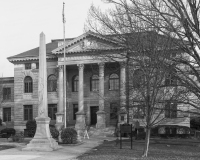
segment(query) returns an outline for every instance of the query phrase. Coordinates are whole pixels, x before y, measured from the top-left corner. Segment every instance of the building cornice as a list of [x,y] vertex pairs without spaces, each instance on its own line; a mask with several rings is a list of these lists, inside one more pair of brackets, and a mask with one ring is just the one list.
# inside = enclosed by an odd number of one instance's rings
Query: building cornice
[[[8,58],[9,62],[13,63],[18,62],[34,61],[39,61],[39,57],[23,57],[19,58]],[[57,59],[57,57],[55,56],[47,56],[46,59],[50,60]]]

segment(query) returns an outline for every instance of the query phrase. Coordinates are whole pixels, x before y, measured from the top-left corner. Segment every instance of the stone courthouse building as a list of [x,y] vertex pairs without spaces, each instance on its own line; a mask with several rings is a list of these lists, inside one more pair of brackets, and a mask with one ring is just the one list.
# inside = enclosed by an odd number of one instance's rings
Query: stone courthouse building
[[[66,117],[67,125],[76,125],[76,113],[85,115],[85,123],[88,125],[94,125],[98,128],[115,125],[117,121],[117,113],[119,110],[126,102],[125,89],[126,72],[124,63],[124,59],[116,56],[113,60],[107,58],[104,62],[98,55],[109,54],[117,55],[117,53],[123,52],[123,48],[113,39],[102,37],[90,31],[89,31],[75,38],[66,39],[66,59],[64,60],[63,55],[64,51],[63,46],[63,39],[56,39],[47,44],[46,43],[47,66],[48,110],[48,115],[51,119],[52,124],[56,124],[56,113],[64,113],[64,98],[63,94],[64,76],[64,62],[66,66]],[[23,130],[27,121],[35,118],[38,114],[38,92],[39,58],[39,48],[35,48],[28,51],[9,57],[8,58],[9,62],[14,63],[14,78],[2,78],[3,98],[2,96],[3,102],[1,105],[1,118],[16,129]]]

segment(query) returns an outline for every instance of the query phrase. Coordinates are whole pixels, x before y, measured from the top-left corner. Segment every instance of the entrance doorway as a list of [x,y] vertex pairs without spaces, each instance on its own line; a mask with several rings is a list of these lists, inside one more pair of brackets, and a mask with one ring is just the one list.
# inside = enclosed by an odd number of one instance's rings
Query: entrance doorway
[[96,125],[97,121],[97,116],[96,112],[99,110],[99,106],[92,106],[91,105],[90,110],[91,123],[90,124],[92,125]]

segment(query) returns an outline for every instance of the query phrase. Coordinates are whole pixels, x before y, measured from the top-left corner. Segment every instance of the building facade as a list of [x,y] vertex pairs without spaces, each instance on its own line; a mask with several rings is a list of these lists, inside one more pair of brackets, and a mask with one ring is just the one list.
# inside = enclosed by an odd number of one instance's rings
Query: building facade
[[[52,40],[50,43],[46,44],[47,66],[47,77],[48,99],[48,115],[51,119],[52,124],[56,124],[56,113],[64,113],[64,80],[64,62],[66,67],[66,122],[68,126],[76,125],[77,116],[80,114],[85,115],[85,121],[86,125],[93,125],[99,128],[110,126],[114,126],[120,121],[126,121],[126,116],[118,120],[118,113],[126,104],[126,88],[125,84],[126,80],[126,69],[124,63],[126,59],[118,56],[119,54],[123,52],[123,48],[114,40],[100,36],[90,31],[76,38],[66,39],[65,51],[66,55],[65,61],[63,56],[64,52],[63,39]],[[11,115],[10,122],[16,130],[23,130],[27,121],[35,118],[38,114],[38,98],[39,52],[39,48],[35,48],[33,49],[8,58],[9,61],[14,64],[14,78],[10,78],[10,83],[5,83],[4,87],[9,86],[11,89],[11,95],[10,102],[2,103],[1,114],[4,120],[8,120],[5,118],[7,111]],[[143,121],[145,117],[132,116],[133,121]],[[113,55],[114,58],[110,58],[103,55]],[[130,110],[131,115],[135,115],[134,110]],[[181,114],[180,117],[184,118]],[[10,93],[8,88],[8,93]]]

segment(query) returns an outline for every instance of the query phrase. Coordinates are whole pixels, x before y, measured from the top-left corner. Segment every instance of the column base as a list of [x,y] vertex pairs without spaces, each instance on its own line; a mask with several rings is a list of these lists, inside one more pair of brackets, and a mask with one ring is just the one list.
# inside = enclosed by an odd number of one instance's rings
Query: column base
[[105,121],[105,115],[106,115],[105,111],[98,111],[97,114],[97,121],[96,128],[98,129],[102,129],[106,128],[106,122],[105,124],[106,119]]
[[64,113],[62,112],[57,112],[56,115],[56,122],[55,126],[58,131],[59,131],[58,142],[62,143],[61,135],[61,131],[64,126],[64,121],[62,120],[64,120],[63,116],[64,118]]
[[26,147],[21,150],[26,151],[51,151],[56,150],[63,147],[58,146],[58,144],[52,137],[50,132],[49,127],[50,118],[48,117],[43,118],[41,117],[36,117],[37,127],[36,132],[34,137]]
[[85,121],[85,113],[83,112],[77,112],[76,115],[76,121],[75,128],[77,132],[77,137],[78,135],[77,139],[80,143],[82,140],[82,136],[85,129],[86,124]]
[[62,143],[61,134],[62,128],[64,128],[64,123],[57,123],[56,122],[55,127],[59,133],[58,140],[58,142]]

